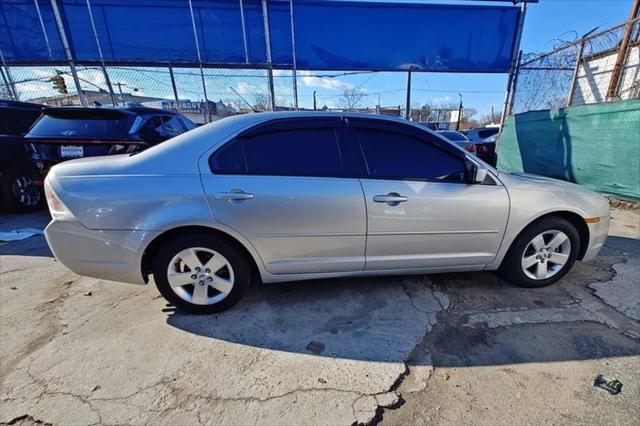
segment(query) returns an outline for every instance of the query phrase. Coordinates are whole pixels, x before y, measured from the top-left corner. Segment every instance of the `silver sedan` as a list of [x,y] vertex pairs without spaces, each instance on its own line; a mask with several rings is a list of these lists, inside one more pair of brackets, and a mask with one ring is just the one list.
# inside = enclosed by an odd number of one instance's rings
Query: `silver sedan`
[[209,313],[223,310],[238,302],[252,280],[267,283],[350,276],[498,270],[508,282],[536,288],[554,283],[568,272],[576,260],[593,260],[606,240],[609,224],[608,200],[577,185],[541,177],[497,171],[429,130],[399,119],[346,113],[286,113],[237,115],[191,131],[145,151],[131,155],[78,159],[55,166],[45,181],[46,196],[53,219],[45,231],[49,245],[59,261],[78,274],[117,281],[145,284],[151,275],[162,295],[178,308],[195,313]]

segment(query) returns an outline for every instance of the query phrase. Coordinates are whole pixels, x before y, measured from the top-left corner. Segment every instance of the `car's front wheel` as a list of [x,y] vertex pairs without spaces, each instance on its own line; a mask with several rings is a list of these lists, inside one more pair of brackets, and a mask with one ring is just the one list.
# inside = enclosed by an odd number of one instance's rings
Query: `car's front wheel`
[[249,286],[251,269],[243,255],[238,249],[226,241],[209,236],[187,235],[169,241],[160,249],[154,261],[153,270],[154,280],[158,289],[165,299],[181,310],[197,314],[208,314],[226,310],[238,302]]
[[548,217],[533,223],[524,230],[513,244],[504,259],[500,270],[501,274],[506,280],[515,284],[527,287],[543,287],[554,283],[563,277],[572,267],[577,257],[580,246],[579,235],[574,225],[565,219],[558,217]]

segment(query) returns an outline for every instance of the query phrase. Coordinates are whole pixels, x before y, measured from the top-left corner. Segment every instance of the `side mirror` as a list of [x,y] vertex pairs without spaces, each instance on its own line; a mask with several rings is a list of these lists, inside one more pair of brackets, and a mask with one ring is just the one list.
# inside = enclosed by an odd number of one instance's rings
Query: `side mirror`
[[484,167],[480,166],[475,166],[474,168],[474,172],[473,176],[472,183],[476,184],[480,184],[484,182],[488,174],[488,170]]

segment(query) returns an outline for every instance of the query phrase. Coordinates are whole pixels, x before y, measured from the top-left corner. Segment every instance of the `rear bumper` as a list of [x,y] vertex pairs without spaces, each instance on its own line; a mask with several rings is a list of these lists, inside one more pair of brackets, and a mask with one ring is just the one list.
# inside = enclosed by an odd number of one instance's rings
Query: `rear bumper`
[[605,242],[608,235],[610,223],[610,217],[608,215],[600,218],[598,223],[589,224],[589,241],[587,249],[582,259],[584,261],[593,260],[599,253]]
[[123,230],[89,230],[77,221],[52,221],[45,229],[46,239],[54,255],[61,263],[74,272],[80,275],[109,280],[140,284],[146,283],[141,271],[141,260],[144,249],[147,245],[159,232]]

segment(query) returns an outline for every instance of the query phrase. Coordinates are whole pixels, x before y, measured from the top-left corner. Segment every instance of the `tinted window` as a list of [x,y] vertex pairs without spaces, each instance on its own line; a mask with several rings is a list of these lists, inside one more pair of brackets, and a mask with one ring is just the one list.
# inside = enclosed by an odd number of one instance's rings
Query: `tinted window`
[[358,136],[367,164],[370,177],[401,179],[438,180],[452,182],[464,182],[464,163],[460,160],[425,141],[404,134],[374,129],[358,129]]
[[27,132],[36,119],[40,116],[41,112],[42,111],[36,110],[0,108],[0,134],[5,135],[21,135]]
[[440,134],[451,141],[467,141],[467,138],[462,134],[458,132],[450,131],[447,131],[443,132],[439,132],[439,135]]
[[340,152],[334,129],[302,129],[298,130],[270,132],[240,139],[223,148],[215,153],[211,160],[212,170],[217,173],[238,173],[260,175],[305,176],[344,176]]
[[498,133],[500,129],[494,128],[491,129],[487,129],[479,130],[478,132],[478,136],[482,139],[489,137]]
[[29,132],[29,136],[39,136],[70,138],[112,139],[121,139],[125,138],[131,125],[132,120],[128,117],[107,118],[103,117],[62,117],[46,115],[35,123],[33,127]]
[[163,119],[162,134],[168,139],[176,136],[186,131],[181,121],[175,116],[164,116]]
[[197,127],[197,126],[195,123],[188,119],[184,117],[181,117],[181,120],[184,126],[187,130],[191,130]]
[[164,135],[163,122],[161,116],[152,116],[144,123],[138,132],[139,137],[146,142],[154,144],[161,142],[167,139],[167,136]]
[[243,144],[242,140],[237,140],[226,144],[221,148],[216,151],[210,160],[210,167],[214,173],[235,174],[242,174],[246,173],[246,164],[244,160]]

